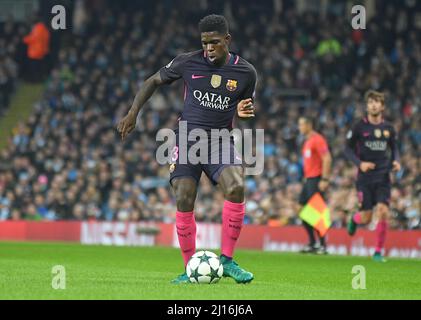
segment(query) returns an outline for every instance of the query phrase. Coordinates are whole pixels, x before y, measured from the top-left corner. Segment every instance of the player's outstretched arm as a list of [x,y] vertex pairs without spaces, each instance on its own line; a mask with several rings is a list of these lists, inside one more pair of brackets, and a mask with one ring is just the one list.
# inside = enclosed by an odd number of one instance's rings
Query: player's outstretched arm
[[117,127],[117,131],[120,133],[122,140],[135,128],[137,116],[143,106],[146,102],[152,95],[156,89],[160,86],[164,84],[163,80],[161,78],[159,71],[153,75],[146,80],[138,92],[135,97],[132,105],[129,111],[125,117],[120,121]]

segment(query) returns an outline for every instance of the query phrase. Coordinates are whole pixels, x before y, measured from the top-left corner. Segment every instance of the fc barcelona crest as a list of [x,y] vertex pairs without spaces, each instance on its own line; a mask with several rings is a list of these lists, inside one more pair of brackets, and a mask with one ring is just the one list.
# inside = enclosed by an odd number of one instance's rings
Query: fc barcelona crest
[[390,137],[390,133],[389,130],[385,130],[384,129],[383,134],[385,138],[389,138]]
[[226,86],[227,90],[231,91],[235,91],[237,88],[237,80],[228,80]]
[[382,135],[382,133],[380,129],[375,129],[374,134],[376,138],[380,138]]
[[222,77],[219,75],[214,75],[216,74],[212,75],[211,80],[211,84],[213,88],[217,88],[221,85]]

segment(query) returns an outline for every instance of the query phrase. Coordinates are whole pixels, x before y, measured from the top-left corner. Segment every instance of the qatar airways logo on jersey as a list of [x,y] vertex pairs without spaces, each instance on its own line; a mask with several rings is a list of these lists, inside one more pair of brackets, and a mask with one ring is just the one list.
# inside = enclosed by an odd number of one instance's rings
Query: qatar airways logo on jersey
[[387,142],[385,141],[366,141],[365,144],[366,147],[373,151],[385,151],[387,148]]
[[194,90],[193,94],[195,98],[199,101],[200,105],[206,107],[215,109],[224,110],[228,108],[229,107],[230,97],[222,97],[221,95],[213,93],[208,93],[210,92],[203,93],[199,90]]

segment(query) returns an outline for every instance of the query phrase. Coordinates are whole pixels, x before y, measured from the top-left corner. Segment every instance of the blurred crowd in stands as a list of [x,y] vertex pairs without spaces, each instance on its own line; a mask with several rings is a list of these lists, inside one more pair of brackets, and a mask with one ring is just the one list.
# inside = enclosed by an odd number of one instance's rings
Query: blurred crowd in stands
[[15,90],[19,73],[18,62],[20,58],[20,53],[23,46],[22,40],[23,34],[25,29],[19,24],[14,22],[13,19],[9,18],[5,22],[0,24],[0,99],[0,118],[4,115],[10,103],[11,96]]
[[[97,8],[102,14],[90,13],[97,18],[92,22],[82,18],[76,32],[58,53],[57,62],[49,75],[43,99],[35,104],[33,113],[27,122],[21,123],[15,128],[8,147],[0,151],[0,219],[52,220],[57,219],[90,219],[128,221],[153,220],[168,222],[174,221],[176,209],[173,195],[168,182],[169,168],[158,164],[155,158],[157,131],[162,128],[174,128],[179,113],[183,106],[182,82],[158,90],[139,116],[136,130],[122,143],[114,127],[131,106],[133,98],[145,79],[180,53],[200,49],[200,41],[197,24],[204,12],[182,10],[175,5],[171,8],[157,4],[145,10],[132,10]],[[230,1],[223,12],[229,20],[233,41],[231,49],[252,63],[258,72],[258,86],[256,94],[256,118],[246,126],[265,129],[265,169],[262,175],[246,177],[246,223],[280,225],[297,223],[296,201],[301,189],[302,169],[300,148],[302,141],[297,129],[297,119],[302,113],[317,118],[317,129],[327,137],[334,160],[331,184],[327,197],[332,214],[333,227],[344,227],[348,214],[358,209],[355,181],[356,168],[344,160],[343,149],[347,129],[364,113],[363,93],[369,89],[385,91],[387,106],[386,118],[393,123],[399,133],[399,145],[403,169],[393,176],[390,227],[401,229],[421,228],[421,33],[419,5],[409,1],[384,3],[368,21],[366,30],[352,30],[349,16],[330,14],[324,17],[315,12],[300,13],[291,6],[278,14],[270,8],[242,6],[230,9]],[[203,174],[195,207],[196,221],[220,221],[223,198]],[[9,44],[6,48],[6,59],[0,51],[0,82],[5,73],[13,79],[13,64],[6,61],[14,56]]]

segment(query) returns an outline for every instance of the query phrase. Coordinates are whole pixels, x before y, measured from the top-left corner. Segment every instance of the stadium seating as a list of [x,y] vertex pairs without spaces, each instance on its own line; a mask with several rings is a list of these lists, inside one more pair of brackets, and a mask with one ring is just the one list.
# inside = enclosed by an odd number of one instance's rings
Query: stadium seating
[[[160,5],[149,4],[148,11],[103,8],[100,18],[91,21],[77,34],[72,34],[59,51],[56,64],[50,73],[43,99],[35,104],[33,113],[27,122],[16,127],[7,148],[0,151],[0,219],[65,220],[173,221],[176,209],[168,181],[168,168],[155,162],[156,132],[163,127],[172,128],[183,105],[182,82],[157,91],[139,118],[137,128],[123,143],[114,128],[131,105],[134,95],[147,77],[170,61],[178,53],[200,49],[196,15],[174,9],[167,12]],[[265,129],[265,169],[263,175],[246,177],[247,199],[246,224],[294,224],[298,222],[293,206],[301,187],[300,139],[297,128],[298,115],[305,114],[318,118],[318,128],[327,137],[334,159],[333,178],[329,199],[334,227],[344,227],[347,214],[356,208],[357,202],[354,186],[355,168],[345,161],[342,152],[346,132],[364,110],[362,95],[369,88],[383,90],[387,93],[387,117],[398,128],[403,171],[394,176],[391,204],[393,216],[391,227],[398,229],[421,229],[421,94],[421,29],[417,33],[414,15],[404,2],[392,2],[384,11],[388,18],[375,15],[370,21],[368,30],[354,31],[345,17],[330,15],[325,19],[316,13],[287,10],[278,15],[270,11],[233,10],[228,19],[232,22],[233,50],[255,65],[258,73],[258,86],[256,96],[257,118],[250,126]],[[220,221],[222,194],[214,189],[206,179],[202,179],[195,209],[197,221]],[[0,83],[7,64],[0,61]],[[335,50],[326,50],[326,42],[335,44]]]

